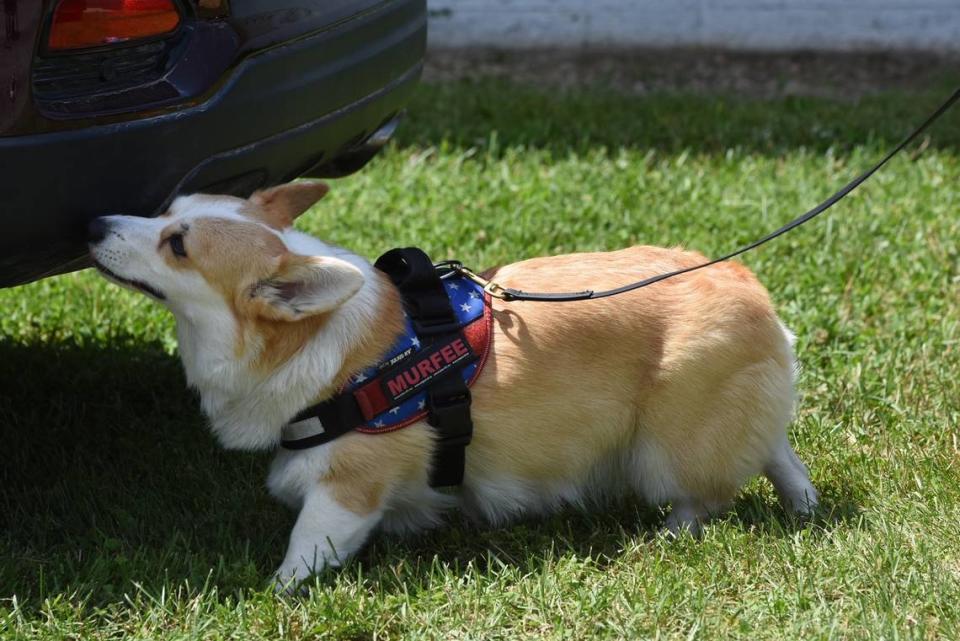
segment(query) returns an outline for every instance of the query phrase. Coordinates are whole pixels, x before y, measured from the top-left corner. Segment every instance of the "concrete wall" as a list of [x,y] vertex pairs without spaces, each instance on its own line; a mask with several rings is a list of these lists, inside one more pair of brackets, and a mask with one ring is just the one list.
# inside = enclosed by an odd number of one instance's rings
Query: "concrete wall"
[[912,49],[938,51],[960,51],[960,0],[510,0],[428,0],[431,18],[430,41],[433,46],[553,47],[608,46],[699,46],[738,49],[780,50],[805,49],[830,50],[875,50]]

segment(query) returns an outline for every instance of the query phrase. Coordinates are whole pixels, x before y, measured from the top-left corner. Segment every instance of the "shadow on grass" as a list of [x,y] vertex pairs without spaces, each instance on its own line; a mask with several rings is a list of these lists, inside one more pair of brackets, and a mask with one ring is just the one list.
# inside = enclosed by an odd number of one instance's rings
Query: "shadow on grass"
[[111,344],[86,346],[66,343],[24,345],[0,341],[0,436],[5,456],[0,477],[0,596],[18,595],[21,600],[64,593],[89,594],[93,602],[112,600],[138,582],[146,587],[189,580],[192,586],[203,585],[211,576],[229,587],[261,586],[282,552],[293,517],[266,495],[263,486],[269,456],[224,452],[208,433],[194,396],[187,390],[178,359],[167,355],[160,344],[120,338]]
[[[469,567],[481,572],[505,566],[515,567],[521,574],[541,572],[552,560],[568,555],[591,559],[599,567],[606,567],[637,543],[650,544],[658,539],[666,510],[626,500],[591,512],[568,510],[540,520],[526,520],[501,528],[480,528],[462,519],[455,519],[451,526],[411,539],[397,539],[384,535],[378,537],[356,558],[368,574],[393,575],[397,561],[403,561],[420,580],[428,578],[436,563],[465,573]],[[771,494],[744,492],[736,501],[730,512],[717,518],[713,526],[723,525],[741,530],[759,539],[789,537],[802,530],[813,540],[827,536],[835,527],[854,522],[863,524],[863,511],[854,498],[859,490],[853,485],[821,487],[821,503],[815,515],[809,519],[799,519],[781,509]]]
[[[150,595],[187,581],[194,587],[215,584],[222,594],[263,587],[282,556],[294,515],[272,502],[263,487],[269,456],[224,452],[208,434],[194,397],[186,390],[179,363],[158,345],[120,338],[110,345],[43,344],[25,345],[0,342],[0,437],[6,451],[0,486],[0,599],[15,594],[24,607],[39,607],[41,599],[61,594],[80,595],[94,605],[113,602],[138,585]],[[624,501],[594,513],[570,511],[538,521],[524,521],[505,528],[477,528],[453,516],[451,526],[413,539],[378,536],[357,558],[366,575],[386,589],[408,589],[405,581],[428,583],[438,567],[456,572],[510,565],[524,573],[542,570],[559,556],[573,554],[606,565],[638,542],[652,539],[663,518],[659,510]],[[770,494],[743,494],[726,522],[762,536],[785,536],[804,526],[816,537],[836,524],[859,518],[855,487],[825,487],[821,515],[812,526],[793,521],[773,504]],[[392,569],[400,562],[407,568],[399,580]]]
[[[789,97],[771,100],[729,96],[669,93],[632,96],[601,90],[552,90],[517,85],[501,79],[466,80],[421,86],[408,111],[408,121],[398,132],[397,144],[401,146],[428,147],[444,144],[465,150],[472,148],[497,155],[509,148],[542,149],[559,155],[625,148],[671,152],[723,153],[732,148],[754,153],[776,155],[801,148],[820,154],[831,148],[841,152],[858,145],[892,146],[917,126],[952,93],[960,76],[940,79],[922,93],[894,92],[865,96],[854,104],[825,98]],[[960,120],[954,112],[943,118],[930,132],[927,146],[955,150],[960,146]]]

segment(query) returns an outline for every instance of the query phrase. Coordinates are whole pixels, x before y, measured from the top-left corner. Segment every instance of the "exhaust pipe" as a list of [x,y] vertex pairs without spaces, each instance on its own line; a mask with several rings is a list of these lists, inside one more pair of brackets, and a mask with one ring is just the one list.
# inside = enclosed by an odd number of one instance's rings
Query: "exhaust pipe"
[[403,114],[401,112],[389,120],[360,142],[349,146],[344,150],[337,153],[336,157],[329,161],[322,161],[306,172],[305,176],[320,178],[338,178],[352,174],[364,167],[392,138],[399,124]]

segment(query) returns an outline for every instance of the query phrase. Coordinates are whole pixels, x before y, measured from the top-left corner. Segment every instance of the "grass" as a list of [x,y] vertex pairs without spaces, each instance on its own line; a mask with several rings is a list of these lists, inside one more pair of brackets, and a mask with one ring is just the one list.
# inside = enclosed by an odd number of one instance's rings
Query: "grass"
[[[745,488],[732,513],[709,526],[702,541],[668,542],[651,537],[663,515],[629,501],[592,515],[573,512],[492,531],[460,522],[415,540],[377,539],[347,568],[317,577],[309,597],[276,598],[267,590],[266,577],[280,561],[293,515],[270,500],[262,485],[269,456],[222,452],[205,429],[195,398],[184,388],[170,317],[159,307],[85,272],[0,292],[0,443],[0,638],[192,638],[468,639],[713,638],[960,638],[960,446],[956,429],[960,419],[960,112],[953,112],[929,135],[923,153],[906,154],[829,215],[744,258],[772,292],[784,320],[799,336],[801,403],[791,435],[823,495],[823,509],[810,525],[793,524],[776,505],[771,489],[759,480]],[[620,247],[631,243],[682,244],[715,255],[778,225],[828,194],[918,122],[948,88],[947,82],[923,95],[885,93],[848,103],[796,98],[760,101],[728,96],[665,95],[631,98],[601,91],[547,92],[485,81],[422,87],[396,144],[359,175],[335,183],[332,194],[300,223],[304,228],[373,257],[389,247],[416,243],[437,257],[459,257],[475,268],[537,254]]]

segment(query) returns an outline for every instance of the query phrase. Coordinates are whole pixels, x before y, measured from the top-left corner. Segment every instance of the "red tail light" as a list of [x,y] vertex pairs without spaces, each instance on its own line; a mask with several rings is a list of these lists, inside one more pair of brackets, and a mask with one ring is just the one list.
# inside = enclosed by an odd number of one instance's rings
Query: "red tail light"
[[172,0],[61,0],[54,13],[48,43],[50,50],[66,50],[98,46],[166,34],[176,29],[180,21],[180,15]]

